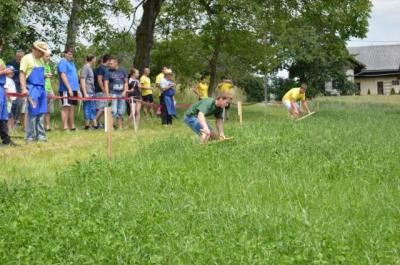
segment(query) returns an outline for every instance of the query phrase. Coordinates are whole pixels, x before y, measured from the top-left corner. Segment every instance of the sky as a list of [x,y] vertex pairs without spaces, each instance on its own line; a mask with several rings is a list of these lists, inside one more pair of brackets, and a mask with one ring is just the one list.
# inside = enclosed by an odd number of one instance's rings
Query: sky
[[369,20],[369,31],[366,38],[362,40],[358,39],[353,39],[347,43],[349,47],[361,46],[376,45],[381,45],[400,44],[400,0],[372,0],[373,5],[372,10],[371,17]]

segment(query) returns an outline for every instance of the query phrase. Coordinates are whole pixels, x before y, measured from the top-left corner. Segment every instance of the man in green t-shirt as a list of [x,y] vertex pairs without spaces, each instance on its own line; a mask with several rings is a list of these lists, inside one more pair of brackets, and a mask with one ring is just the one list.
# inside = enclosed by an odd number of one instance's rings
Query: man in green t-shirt
[[[206,143],[210,138],[215,139],[225,139],[223,124],[223,108],[229,104],[230,98],[227,93],[221,93],[215,98],[210,98],[204,99],[194,104],[185,112],[185,116],[184,121],[195,133],[199,135],[201,144]],[[206,121],[206,117],[210,116],[213,115],[216,119],[216,127],[218,132],[215,132],[208,122]]]
[[47,100],[47,112],[45,115],[45,130],[47,131],[51,131],[51,123],[50,121],[51,115],[54,111],[54,99],[49,99],[49,96],[52,97],[54,96],[53,88],[52,87],[52,83],[51,78],[52,80],[53,76],[52,70],[50,65],[51,53],[49,50],[48,52],[46,52],[43,58],[45,63],[44,67],[45,73],[45,88],[48,99]]

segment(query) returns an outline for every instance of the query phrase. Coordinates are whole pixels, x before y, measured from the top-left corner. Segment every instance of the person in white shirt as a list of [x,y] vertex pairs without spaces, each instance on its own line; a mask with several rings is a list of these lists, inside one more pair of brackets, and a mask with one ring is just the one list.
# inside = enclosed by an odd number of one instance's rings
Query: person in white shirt
[[[15,96],[8,96],[7,99],[8,99],[7,106],[8,111],[9,115],[8,126],[9,131],[11,131],[13,130],[15,125],[15,121],[13,115],[11,111],[13,102],[17,99]],[[4,86],[6,93],[16,93],[16,87],[15,83],[13,79],[14,72],[10,72],[10,73],[6,75],[6,82]],[[14,70],[13,66],[6,65],[8,66],[5,67],[13,71],[15,71]]]

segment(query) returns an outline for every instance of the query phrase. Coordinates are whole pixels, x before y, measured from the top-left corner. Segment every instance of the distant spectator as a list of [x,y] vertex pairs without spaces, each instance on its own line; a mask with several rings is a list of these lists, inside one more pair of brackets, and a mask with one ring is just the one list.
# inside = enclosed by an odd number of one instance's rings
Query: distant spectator
[[197,86],[192,89],[193,91],[197,96],[199,100],[205,99],[209,97],[208,95],[209,85],[207,80],[207,76],[203,75],[200,80],[200,81]]
[[44,142],[47,141],[44,125],[44,116],[47,111],[47,97],[45,89],[45,73],[44,66],[45,64],[43,58],[45,53],[49,51],[47,44],[44,42],[38,41],[33,44],[32,52],[22,58],[20,68],[20,79],[21,89],[23,94],[28,94],[27,106],[28,114],[28,119],[29,119],[26,130],[26,142],[40,141]]
[[[142,100],[140,88],[140,83],[138,79],[139,77],[139,72],[136,68],[132,68],[129,74],[128,85],[127,97],[130,97],[130,100],[127,101],[127,111],[129,116],[129,120],[133,119],[132,118],[133,113],[134,111],[136,125],[138,129],[140,122],[141,102],[139,101],[133,101],[136,100]],[[131,112],[131,103],[134,102],[135,110]]]
[[[85,98],[89,99],[95,97],[94,74],[92,67],[96,64],[96,57],[92,55],[88,55],[86,58],[86,63],[82,68],[80,74],[80,81],[82,93]],[[89,130],[92,122],[92,128],[97,130],[96,109],[96,103],[93,99],[92,101],[84,101],[83,104],[85,124],[85,130]]]
[[45,86],[47,97],[48,97],[47,102],[47,112],[45,115],[45,127],[46,131],[51,131],[51,115],[54,111],[54,99],[48,98],[54,96],[54,90],[53,92],[52,81],[53,75],[52,70],[50,64],[51,53],[50,52],[46,52],[44,57],[45,67],[44,65],[45,71],[45,78],[46,78],[45,82]]
[[176,85],[174,81],[173,80],[173,75],[172,71],[168,69],[168,70],[165,71],[165,77],[161,80],[160,84],[161,94],[160,101],[162,108],[161,120],[163,125],[172,125],[173,117],[176,116],[176,112],[175,107],[173,96],[174,96],[176,91],[175,89]]
[[[108,70],[108,68],[110,61],[111,56],[109,55],[104,55],[102,58],[101,64],[94,70],[94,75],[95,93],[96,97],[101,98],[110,95],[106,95],[106,93],[104,85],[104,78],[105,74]],[[96,120],[99,128],[101,124],[100,120],[104,113],[104,108],[108,106],[108,101],[96,101]]]
[[[10,69],[6,69],[4,62],[1,58],[0,60],[0,137],[2,141],[2,145],[0,145],[1,146],[10,146],[15,145],[11,140],[11,139],[8,133],[8,118],[7,101],[6,92],[4,88],[4,86],[6,82],[6,75],[11,74],[13,71]],[[4,40],[0,38],[0,52],[2,51]]]
[[[14,70],[12,65],[7,65],[6,68],[12,70],[13,72],[10,73],[6,75],[6,83],[4,86],[6,93],[16,93],[16,88],[15,84],[13,80]],[[11,112],[13,103],[17,98],[14,96],[8,96],[7,99],[8,97],[7,109],[9,114],[8,127],[9,131],[11,131],[13,130],[15,125],[14,120],[13,113]]]
[[[73,61],[73,48],[67,48],[64,52],[64,57],[59,63],[57,68],[59,76],[59,95],[63,97],[78,97],[79,85],[78,74],[77,69]],[[78,103],[78,101],[74,99],[69,99],[65,98],[61,100],[62,104],[62,111],[61,116],[64,130],[68,130],[75,131],[76,129],[75,123],[74,112],[75,107]]]
[[164,79],[166,71],[170,70],[169,69],[167,66],[163,66],[161,72],[157,75],[156,80],[156,87],[159,88],[160,88],[160,84],[162,79]]
[[[15,84],[16,90],[17,93],[21,93],[21,90],[19,76],[20,62],[24,55],[24,52],[19,50],[20,51],[17,51],[15,55],[15,59],[6,64],[12,66],[14,70],[13,80]],[[23,98],[19,97],[17,97],[13,102],[11,110],[12,116],[14,117],[15,121],[19,123],[23,123],[23,119],[21,122],[21,111],[23,103]]]
[[144,111],[145,117],[148,113],[151,116],[153,116],[152,109],[154,101],[153,96],[153,89],[151,85],[150,73],[150,69],[148,68],[144,68],[142,77],[140,79],[141,89],[143,101],[146,102],[146,106],[145,106]]
[[[105,82],[105,87],[106,95],[110,94],[114,98],[120,98],[125,97],[128,89],[128,81],[126,71],[119,67],[119,63],[117,58],[112,57],[109,65],[110,69],[106,73],[104,78]],[[112,101],[112,114],[114,118],[117,122],[117,128],[122,130],[123,126],[123,116],[126,110],[126,104],[124,99],[116,99]]]

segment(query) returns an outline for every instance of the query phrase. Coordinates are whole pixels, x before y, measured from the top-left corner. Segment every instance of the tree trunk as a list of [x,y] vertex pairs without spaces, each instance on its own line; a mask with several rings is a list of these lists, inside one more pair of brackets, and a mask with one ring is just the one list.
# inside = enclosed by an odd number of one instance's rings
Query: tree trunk
[[82,5],[81,0],[73,0],[71,12],[68,22],[67,27],[67,38],[65,46],[66,49],[75,47],[76,43],[77,35],[79,30],[80,22],[80,14],[82,10]]
[[216,41],[215,41],[213,54],[210,60],[209,65],[210,77],[209,92],[209,96],[212,96],[216,89],[218,80],[217,79],[217,71],[218,61],[220,53],[221,45],[221,39],[219,33],[216,37]]
[[159,15],[162,4],[165,0],[147,0],[143,5],[143,16],[140,24],[137,29],[136,34],[136,51],[134,61],[134,66],[142,72],[143,68],[149,67],[150,63],[150,55],[153,44],[155,23],[158,15]]

